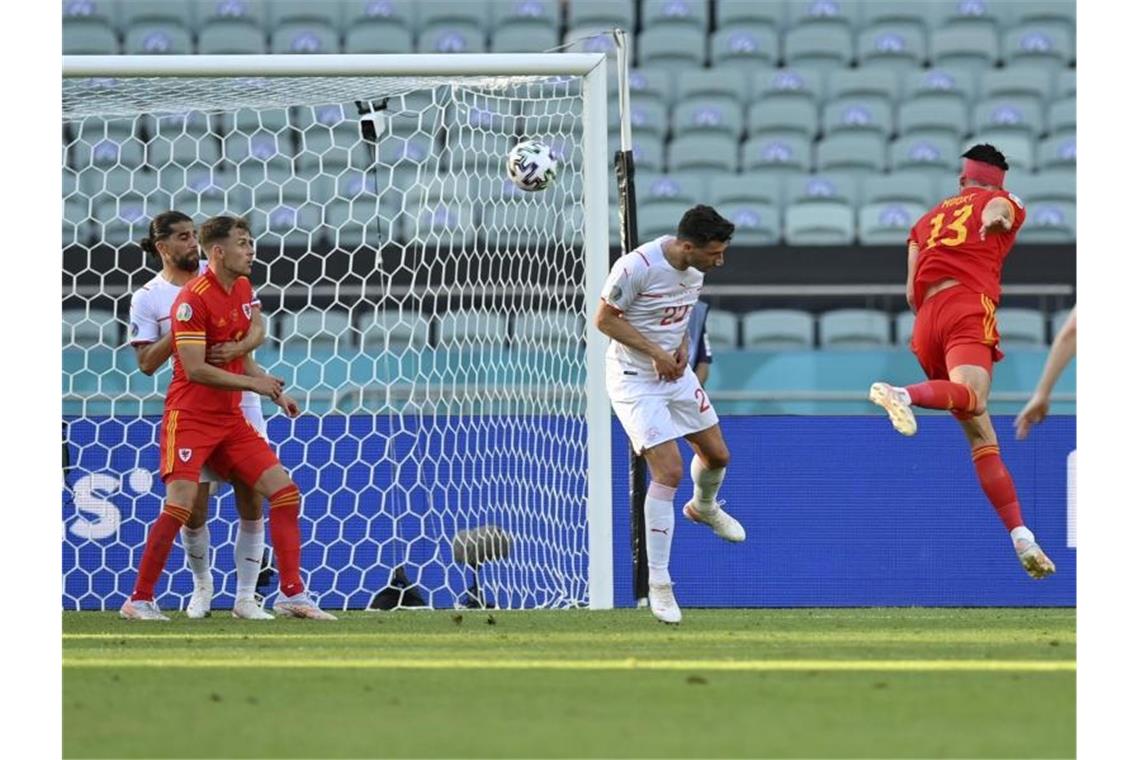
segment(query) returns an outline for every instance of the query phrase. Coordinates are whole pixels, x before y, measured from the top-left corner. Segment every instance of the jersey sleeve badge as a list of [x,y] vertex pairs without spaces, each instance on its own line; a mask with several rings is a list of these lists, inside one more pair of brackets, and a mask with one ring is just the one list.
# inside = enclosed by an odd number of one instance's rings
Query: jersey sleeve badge
[[193,311],[191,305],[186,302],[180,304],[175,316],[178,321],[185,322],[189,321],[193,315]]
[[1012,193],[1008,193],[1009,199],[1013,201],[1019,208],[1024,209],[1024,204],[1020,198],[1016,195]]

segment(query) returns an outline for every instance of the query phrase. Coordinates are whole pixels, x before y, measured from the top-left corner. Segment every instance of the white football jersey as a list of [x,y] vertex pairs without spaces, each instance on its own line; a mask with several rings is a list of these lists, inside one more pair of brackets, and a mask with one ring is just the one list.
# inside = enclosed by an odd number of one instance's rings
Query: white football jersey
[[[622,313],[627,322],[651,342],[670,352],[679,348],[686,332],[690,316],[703,284],[704,273],[692,267],[682,271],[673,267],[664,256],[663,245],[674,238],[670,234],[644,244],[616,261],[605,283],[602,299]],[[630,369],[652,370],[652,361],[649,356],[611,339],[606,358]]]
[[[160,273],[132,294],[130,310],[129,339],[132,346],[144,345],[155,342],[170,332],[170,311],[181,288],[165,279]],[[255,406],[260,410],[260,397],[252,391],[245,391],[242,397],[242,407]],[[206,260],[201,260],[198,274],[204,273],[208,267]],[[255,291],[250,305],[260,307],[260,302]]]

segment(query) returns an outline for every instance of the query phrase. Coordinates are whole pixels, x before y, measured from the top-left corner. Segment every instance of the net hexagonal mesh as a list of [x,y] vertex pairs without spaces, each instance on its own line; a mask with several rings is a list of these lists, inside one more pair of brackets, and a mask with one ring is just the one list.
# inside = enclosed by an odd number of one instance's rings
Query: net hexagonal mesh
[[[159,511],[162,486],[157,481],[157,429],[171,366],[149,377],[139,371],[127,338],[130,295],[161,268],[137,246],[154,214],[176,208],[200,222],[222,212],[248,217],[258,244],[252,279],[268,323],[268,337],[254,356],[300,400],[306,415],[292,422],[266,403],[270,440],[302,491],[302,563],[308,585],[327,608],[365,607],[401,567],[431,607],[449,607],[465,599],[477,571],[453,561],[452,540],[463,530],[495,525],[509,537],[509,552],[478,567],[479,592],[499,607],[575,606],[587,600],[584,303],[581,196],[581,79],[577,78],[200,78],[64,79],[63,168],[64,608],[115,609],[131,589],[148,527]],[[547,191],[525,194],[508,181],[503,165],[510,147],[523,138],[544,140],[559,158],[559,177]],[[210,521],[217,606],[233,602],[236,517],[227,487],[219,507],[215,499]],[[192,586],[178,543],[157,589],[159,605],[181,607]],[[358,101],[371,111],[377,139],[362,138]]]

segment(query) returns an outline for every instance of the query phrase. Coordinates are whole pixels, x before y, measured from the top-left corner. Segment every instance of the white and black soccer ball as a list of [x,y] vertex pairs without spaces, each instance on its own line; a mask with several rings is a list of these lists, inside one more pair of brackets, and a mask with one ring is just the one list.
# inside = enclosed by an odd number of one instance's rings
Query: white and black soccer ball
[[536,140],[528,140],[519,143],[511,149],[507,157],[507,173],[512,182],[521,189],[528,192],[544,190],[552,184],[557,174],[558,162],[552,154],[549,146]]

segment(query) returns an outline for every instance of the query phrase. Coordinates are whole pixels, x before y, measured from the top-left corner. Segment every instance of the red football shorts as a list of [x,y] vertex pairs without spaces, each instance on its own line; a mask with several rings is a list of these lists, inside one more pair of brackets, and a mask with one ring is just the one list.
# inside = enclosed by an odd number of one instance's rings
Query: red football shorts
[[169,410],[164,413],[160,435],[160,473],[165,484],[173,480],[188,480],[198,483],[202,466],[208,464],[219,476],[228,480],[235,477],[251,487],[266,470],[280,463],[278,458],[267,442],[238,410],[231,415],[197,415],[181,410]]
[[981,366],[991,373],[993,364],[1001,360],[1004,354],[997,348],[1000,338],[997,328],[994,303],[986,295],[971,291],[960,284],[941,291],[924,301],[917,315],[911,342],[911,348],[928,378],[934,380],[949,380],[949,369],[963,365]]

